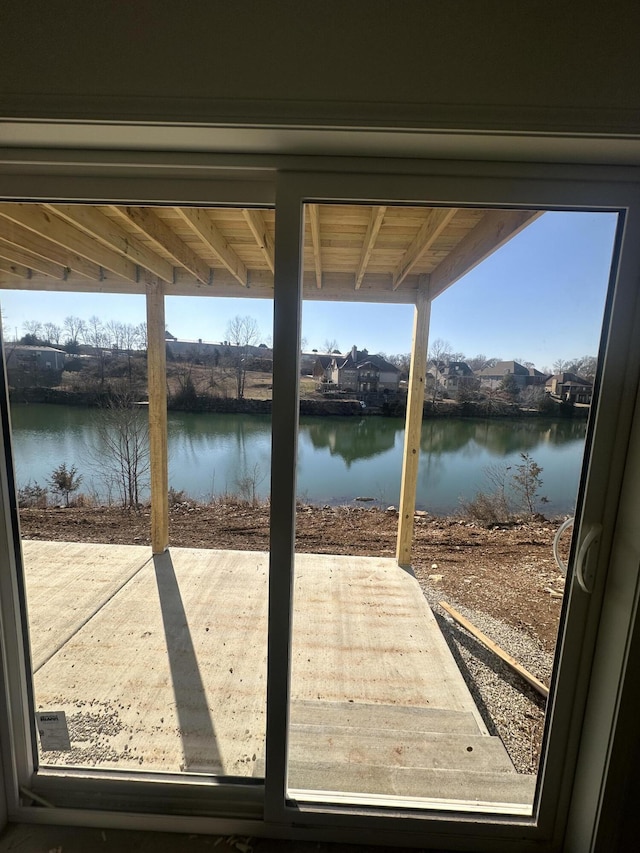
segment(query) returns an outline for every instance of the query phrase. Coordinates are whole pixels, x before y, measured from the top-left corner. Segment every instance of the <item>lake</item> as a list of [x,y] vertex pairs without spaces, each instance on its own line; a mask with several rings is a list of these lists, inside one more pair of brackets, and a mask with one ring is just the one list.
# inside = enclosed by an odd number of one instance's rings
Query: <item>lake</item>
[[[488,490],[485,473],[488,466],[515,466],[521,461],[519,454],[526,451],[543,469],[541,494],[549,498],[544,513],[555,515],[573,511],[582,461],[586,426],[585,421],[529,419],[436,419],[423,422],[416,507],[441,515],[458,509],[460,498],[471,498],[479,488]],[[378,505],[398,505],[404,432],[404,420],[381,418],[302,417],[300,422],[298,480],[298,497],[310,503],[328,504],[351,503],[358,497],[373,498]],[[269,495],[271,425],[269,416],[168,413],[170,485],[197,499],[255,489],[260,498]],[[53,469],[62,463],[76,466],[83,476],[82,490],[104,497],[105,487],[92,460],[92,448],[96,447],[98,410],[53,405],[13,404],[11,409],[16,477],[19,488],[30,481],[45,485]]]

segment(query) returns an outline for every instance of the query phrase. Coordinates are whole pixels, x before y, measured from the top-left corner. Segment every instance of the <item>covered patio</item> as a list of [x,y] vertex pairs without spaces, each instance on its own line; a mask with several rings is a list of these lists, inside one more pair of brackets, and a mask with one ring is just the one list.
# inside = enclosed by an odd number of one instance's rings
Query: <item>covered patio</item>
[[[169,544],[166,394],[165,297],[174,295],[274,299],[275,210],[246,207],[183,207],[114,205],[1,203],[0,208],[0,289],[137,294],[147,294],[148,378],[151,455],[152,553],[160,555]],[[302,292],[304,300],[415,305],[396,557],[400,565],[410,565],[421,424],[426,379],[430,307],[435,298],[541,215],[534,210],[431,207],[427,206],[311,203],[305,205]]]

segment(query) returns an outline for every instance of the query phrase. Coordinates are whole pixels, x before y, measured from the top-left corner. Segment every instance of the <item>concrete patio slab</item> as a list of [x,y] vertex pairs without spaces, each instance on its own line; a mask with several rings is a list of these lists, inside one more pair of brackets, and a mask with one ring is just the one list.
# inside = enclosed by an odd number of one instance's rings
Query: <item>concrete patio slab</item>
[[54,543],[39,541],[23,542],[26,567],[27,596],[30,615],[32,663],[34,672],[108,602],[111,597],[152,559],[148,547],[112,545],[98,550],[88,549],[84,543]]
[[[42,763],[113,769],[203,773],[237,777],[260,776],[263,766],[265,730],[268,554],[176,548],[152,559],[147,547],[28,541],[23,542],[37,709],[67,713],[72,750],[42,753]],[[300,554],[296,556],[292,681],[292,766],[321,767],[330,747],[336,762],[351,764],[345,780],[358,777],[357,765],[421,769],[445,768],[459,773],[469,766],[486,773],[513,773],[502,744],[489,735],[415,578],[391,559]],[[381,780],[392,778],[382,770],[376,771]],[[335,788],[326,778],[321,788]]]

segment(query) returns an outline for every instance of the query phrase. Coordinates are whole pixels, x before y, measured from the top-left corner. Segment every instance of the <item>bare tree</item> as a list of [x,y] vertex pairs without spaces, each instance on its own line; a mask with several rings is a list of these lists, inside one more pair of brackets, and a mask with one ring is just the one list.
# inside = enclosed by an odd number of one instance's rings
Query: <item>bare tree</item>
[[63,330],[68,335],[68,341],[77,346],[78,341],[83,337],[85,325],[85,321],[80,318],[70,315],[65,318],[63,322]]
[[586,355],[571,361],[564,369],[567,371],[575,373],[589,380],[594,381],[597,367],[597,358],[594,356],[590,356]]
[[148,477],[150,465],[149,450],[148,420],[146,412],[136,405],[132,395],[127,394],[110,397],[108,404],[96,412],[95,425],[95,442],[89,450],[89,454],[94,467],[102,479],[109,493],[115,488],[119,495],[123,507],[135,509],[139,507],[141,493],[148,483]]
[[27,335],[36,338],[40,337],[42,330],[42,322],[35,320],[28,320],[23,323],[23,327]]
[[555,373],[561,373],[566,371],[569,369],[570,363],[569,361],[560,358],[554,361],[552,366]]
[[130,389],[132,386],[132,366],[133,352],[146,347],[146,324],[133,324],[127,323],[120,326],[121,339],[120,348],[126,353],[129,385]]
[[259,339],[259,330],[256,322],[251,316],[234,316],[227,325],[226,336],[233,348],[228,357],[229,362],[234,372],[235,378],[237,399],[244,399],[244,395],[248,363],[251,347],[256,346]]
[[540,409],[547,395],[542,387],[536,386],[526,386],[520,393],[520,402],[522,406],[532,409]]
[[93,315],[84,326],[83,331],[83,339],[86,344],[94,348],[99,361],[100,373],[100,385],[104,388],[105,370],[105,348],[109,346],[109,335],[98,316]]
[[108,320],[104,327],[104,332],[109,341],[109,345],[114,349],[119,350],[123,349],[123,343],[124,325],[122,322],[115,320]]
[[323,352],[327,353],[340,352],[339,348],[338,343],[336,339],[325,339],[325,342],[323,344]]
[[475,372],[486,369],[486,368],[495,366],[499,359],[493,357],[489,358],[483,353],[481,353],[471,358],[467,359],[467,363],[471,369]]
[[395,354],[388,356],[387,360],[396,367],[399,369],[401,378],[406,380],[409,376],[411,357],[411,353],[402,353],[400,354]]
[[43,327],[46,340],[51,344],[57,346],[59,345],[63,330],[61,326],[51,322],[46,322]]
[[440,371],[451,358],[451,354],[452,348],[450,343],[442,339],[438,338],[433,341],[428,352],[428,362],[432,364],[434,369],[434,374],[433,395],[432,402],[435,404],[438,386],[438,376]]

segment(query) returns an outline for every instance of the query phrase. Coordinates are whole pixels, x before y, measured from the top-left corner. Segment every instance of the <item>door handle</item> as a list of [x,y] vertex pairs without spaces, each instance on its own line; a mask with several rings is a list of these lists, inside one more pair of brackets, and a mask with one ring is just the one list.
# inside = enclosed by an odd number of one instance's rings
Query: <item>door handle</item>
[[602,525],[597,523],[590,526],[580,546],[576,559],[575,568],[576,580],[583,591],[589,595],[592,591],[592,586],[593,578],[587,579],[585,575],[585,569],[588,553],[592,545],[598,541],[602,530]]

